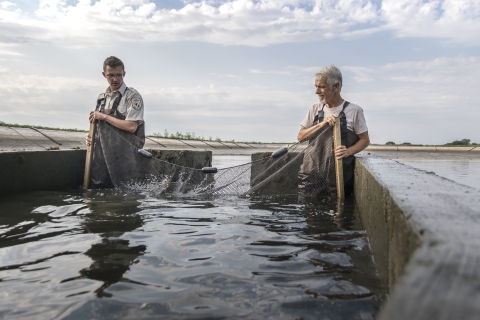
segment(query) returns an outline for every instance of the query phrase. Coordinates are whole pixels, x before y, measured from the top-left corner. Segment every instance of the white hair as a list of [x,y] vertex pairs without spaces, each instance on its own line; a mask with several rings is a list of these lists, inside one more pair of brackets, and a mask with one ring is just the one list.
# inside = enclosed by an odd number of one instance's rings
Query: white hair
[[324,77],[327,79],[327,83],[330,87],[330,89],[333,89],[333,85],[337,83],[341,84],[340,85],[339,90],[340,93],[342,86],[342,75],[341,71],[337,67],[333,65],[328,65],[330,66],[325,67],[315,74],[317,78],[320,77]]

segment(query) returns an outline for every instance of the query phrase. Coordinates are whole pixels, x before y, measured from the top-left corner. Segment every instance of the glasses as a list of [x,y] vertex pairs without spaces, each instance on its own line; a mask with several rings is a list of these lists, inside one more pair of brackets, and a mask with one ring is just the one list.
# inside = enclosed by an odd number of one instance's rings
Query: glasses
[[111,79],[117,78],[120,79],[124,77],[124,75],[122,74],[106,74],[106,76],[105,74],[106,78]]

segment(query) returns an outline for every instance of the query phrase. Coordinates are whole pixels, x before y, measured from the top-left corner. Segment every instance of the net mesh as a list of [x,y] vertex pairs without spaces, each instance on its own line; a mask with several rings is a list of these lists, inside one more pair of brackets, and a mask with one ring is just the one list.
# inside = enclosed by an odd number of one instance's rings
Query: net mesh
[[179,194],[208,196],[225,195],[234,195],[238,196],[255,195],[301,194],[307,196],[317,196],[325,194],[332,194],[336,192],[335,161],[333,153],[333,129],[329,126],[323,127],[307,140],[288,147],[288,152],[278,157],[272,157],[270,152],[253,154],[251,162],[240,165],[220,169],[215,173],[203,173],[201,168],[188,167],[175,164],[155,157],[148,158],[138,153],[142,143],[133,135],[113,127],[102,121],[97,121],[90,182],[90,187],[111,187],[150,191],[159,194]]

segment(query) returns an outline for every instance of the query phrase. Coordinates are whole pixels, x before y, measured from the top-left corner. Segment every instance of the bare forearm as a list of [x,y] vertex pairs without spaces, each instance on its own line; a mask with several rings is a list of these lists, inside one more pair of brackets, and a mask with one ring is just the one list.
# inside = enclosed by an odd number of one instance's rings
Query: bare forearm
[[138,122],[137,121],[123,120],[107,115],[106,116],[104,120],[116,127],[122,130],[133,133],[135,132],[138,126]]
[[344,158],[355,154],[363,150],[368,146],[370,142],[369,138],[368,131],[358,135],[359,139],[355,144],[347,149],[344,145],[338,146],[334,151],[335,157],[338,159]]
[[122,120],[96,111],[94,112],[90,112],[89,118],[89,122],[92,123],[96,120],[103,120],[122,130],[133,133],[135,132],[138,126],[138,121]]
[[316,132],[324,126],[328,124],[329,123],[325,121],[320,123],[319,123],[307,129],[302,127],[297,136],[297,140],[300,141],[302,141],[306,139]]
[[354,145],[349,148],[348,149],[348,153],[351,155],[355,154],[363,150],[368,146],[370,142],[368,138],[362,138],[364,139],[359,139]]

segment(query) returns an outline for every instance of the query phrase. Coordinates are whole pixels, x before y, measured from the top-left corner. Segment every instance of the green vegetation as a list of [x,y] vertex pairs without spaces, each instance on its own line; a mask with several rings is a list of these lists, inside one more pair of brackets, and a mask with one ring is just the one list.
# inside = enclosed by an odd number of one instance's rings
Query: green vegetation
[[[189,132],[183,133],[178,131],[175,133],[170,133],[165,129],[164,133],[163,134],[156,132],[150,135],[148,135],[149,137],[160,138],[172,139],[193,140],[203,141],[218,142],[227,142],[236,143],[235,139],[229,140],[223,140],[217,136],[214,140],[210,135],[207,140],[202,134],[202,136],[198,136],[193,132]],[[243,141],[236,141],[239,142],[251,144],[258,144],[263,142]],[[271,142],[274,143],[279,143],[277,142]]]
[[86,130],[75,129],[67,128],[57,128],[41,126],[23,125],[14,123],[6,123],[2,121],[0,121],[0,126],[10,127],[25,128],[30,128],[32,127],[37,129],[54,130],[64,131],[73,132],[89,132]]
[[[195,132],[186,132],[184,135],[182,132],[170,133],[165,129],[164,133],[163,134],[159,133],[154,133],[149,136],[159,138],[175,139],[192,140],[213,141],[219,142],[224,141],[217,137],[214,140],[211,136],[207,139],[206,139],[202,136],[196,136]],[[227,140],[227,142],[235,142],[235,140]]]
[[464,139],[460,140],[456,140],[450,143],[444,144],[447,146],[463,146],[476,145],[476,143],[470,143],[470,139]]
[[[453,147],[457,146],[461,147],[462,146],[471,146],[473,147],[480,146],[480,143],[470,142],[472,140],[468,139],[463,139],[461,140],[456,140],[452,142],[444,144],[445,145],[431,145],[417,144],[413,144],[409,142],[405,142],[398,144],[394,143],[396,142],[390,141],[386,142],[385,145],[390,146],[453,146]],[[384,144],[370,144],[373,145],[381,146]]]

